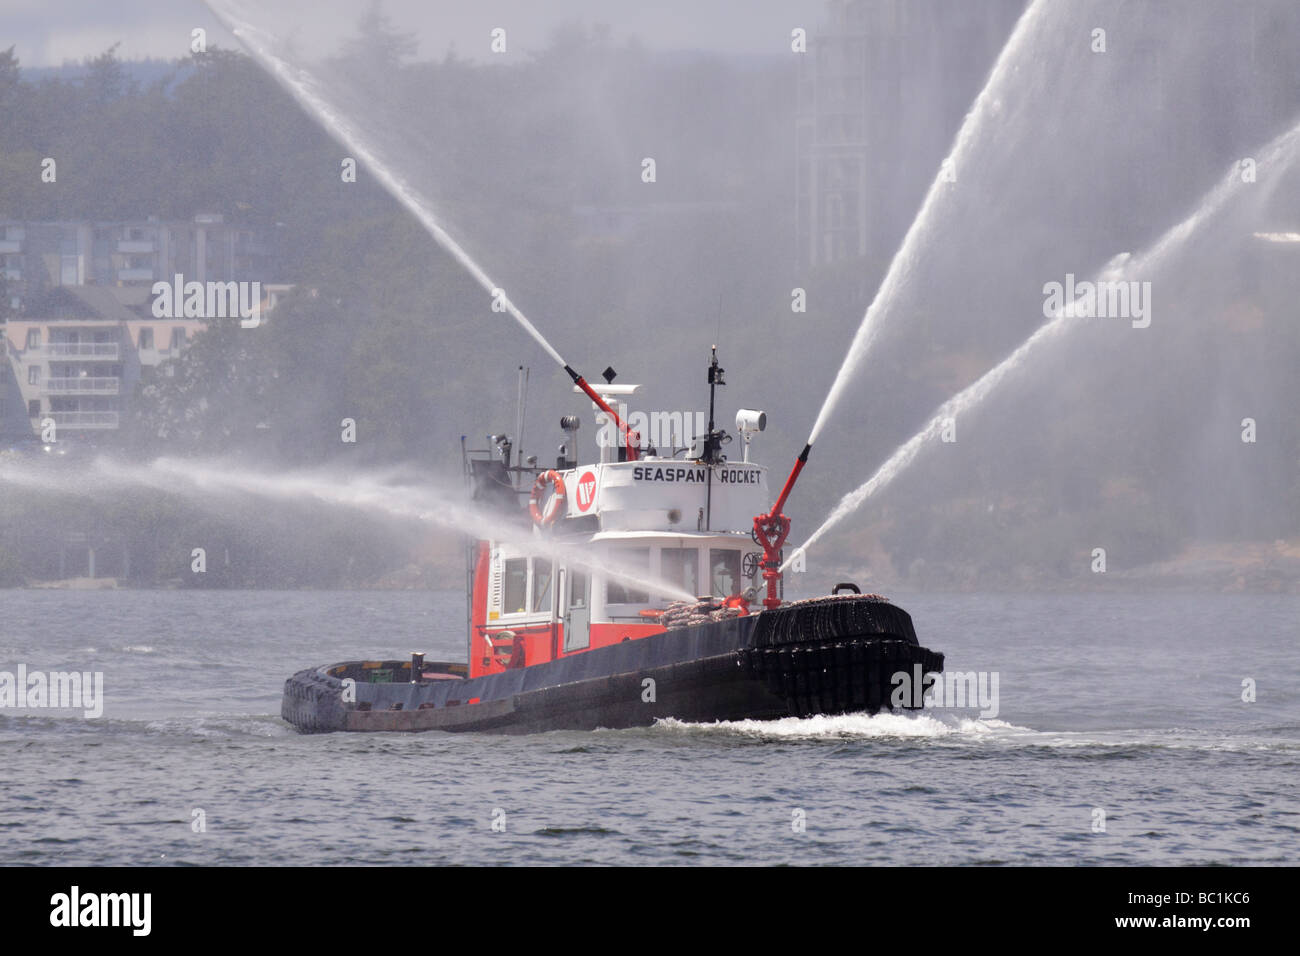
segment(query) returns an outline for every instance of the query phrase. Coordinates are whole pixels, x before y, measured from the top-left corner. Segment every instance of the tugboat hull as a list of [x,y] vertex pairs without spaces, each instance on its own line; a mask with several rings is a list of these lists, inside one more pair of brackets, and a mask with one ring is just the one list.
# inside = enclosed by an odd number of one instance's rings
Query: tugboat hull
[[696,624],[531,666],[470,679],[457,676],[465,665],[424,665],[419,680],[411,681],[411,661],[351,662],[301,671],[286,681],[281,715],[301,732],[446,730],[512,733],[646,726],[666,717],[698,722],[890,710],[895,673],[932,675],[943,670],[943,655],[919,646],[908,613],[878,597],[851,595],[800,602],[754,615]]

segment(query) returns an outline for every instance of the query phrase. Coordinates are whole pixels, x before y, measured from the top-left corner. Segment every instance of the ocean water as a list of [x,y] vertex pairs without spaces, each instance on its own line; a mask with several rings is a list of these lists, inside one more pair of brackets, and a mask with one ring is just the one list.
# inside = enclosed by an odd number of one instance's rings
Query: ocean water
[[[278,865],[455,864],[1294,864],[1300,861],[1300,598],[1293,596],[1123,596],[895,595],[912,614],[923,643],[946,653],[949,669],[998,675],[998,713],[948,707],[917,715],[847,716],[718,725],[663,723],[651,728],[511,737],[447,733],[299,736],[278,718],[282,680],[303,666],[423,650],[433,659],[462,657],[464,604],[459,592],[18,591],[0,591],[0,671],[102,671],[104,714],[89,720],[80,711],[0,709],[0,864]],[[1243,681],[1254,681],[1256,700],[1243,702]]]

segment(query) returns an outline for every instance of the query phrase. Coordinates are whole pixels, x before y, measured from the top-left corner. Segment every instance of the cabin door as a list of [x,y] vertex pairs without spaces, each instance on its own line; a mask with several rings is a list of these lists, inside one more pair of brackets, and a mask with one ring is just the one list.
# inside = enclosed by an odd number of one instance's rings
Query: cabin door
[[567,587],[566,604],[564,619],[564,652],[586,649],[589,645],[590,623],[590,586],[588,574],[568,569],[565,575],[565,583]]

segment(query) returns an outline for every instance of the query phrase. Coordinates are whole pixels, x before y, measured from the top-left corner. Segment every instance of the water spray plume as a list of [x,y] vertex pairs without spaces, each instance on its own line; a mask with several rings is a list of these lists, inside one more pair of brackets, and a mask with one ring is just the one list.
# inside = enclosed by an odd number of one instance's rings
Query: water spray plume
[[[770,512],[755,518],[755,534],[766,541],[764,564],[766,575],[774,570],[777,539],[784,540],[778,529],[782,509],[815,443],[850,379],[855,375],[876,337],[882,315],[913,271],[921,243],[928,238],[938,199],[943,193],[944,173],[942,168],[931,184],[920,210],[912,222],[855,334],[818,414],[806,443],[797,459],[778,499]],[[985,84],[959,129],[948,162],[955,164],[964,157],[982,132],[996,100],[994,93],[1011,73],[1010,67],[1044,4],[1042,0],[1035,0],[1022,14],[996,61]],[[775,577],[768,576],[769,606],[776,606]]]
[[72,474],[44,462],[33,468],[20,462],[0,464],[0,483],[21,486],[43,492],[88,497],[108,494],[120,487],[145,487],[208,505],[234,496],[255,497],[299,504],[314,501],[388,517],[434,525],[479,538],[488,538],[511,546],[527,556],[557,559],[569,566],[597,572],[647,592],[677,600],[695,600],[697,596],[670,583],[621,566],[585,549],[534,533],[532,529],[467,502],[456,492],[430,487],[423,477],[419,487],[392,483],[393,474],[351,475],[340,478],[309,472],[262,473],[225,462],[197,462],[160,458],[146,465],[133,465],[101,457],[86,470]]
[[[334,108],[319,90],[320,84],[309,71],[291,65],[273,51],[273,37],[238,17],[230,8],[230,4],[221,0],[204,0],[209,9],[271,75],[325,130],[359,158],[387,191],[414,215],[435,240],[492,296],[501,288],[440,224],[432,213],[429,202],[393,171],[362,139],[351,123]],[[506,311],[547,353],[560,367],[567,367],[562,356],[506,295],[500,298]]]
[[[593,558],[591,551],[535,534],[533,530],[464,501],[455,493],[432,488],[425,481],[417,488],[392,485],[376,478],[350,476],[343,481],[306,473],[271,475],[219,465],[205,466],[161,458],[153,466],[163,480],[158,487],[173,487],[171,479],[188,480],[200,490],[214,491],[224,489],[293,501],[310,498],[326,503],[434,524],[478,538],[487,538],[512,546],[528,556],[557,559],[569,565],[597,572],[656,594],[664,594],[676,600],[695,600],[695,596],[662,580],[635,573],[605,559]],[[128,479],[140,476],[140,471],[129,466],[115,466],[117,473]]]
[[[942,169],[931,184],[919,212],[912,222],[859,326],[816,419],[808,440],[809,446],[817,440],[848,384],[860,367],[878,334],[882,319],[902,288],[914,273],[921,248],[930,237],[940,199],[945,193],[945,177]],[[981,137],[1000,98],[1001,87],[1010,81],[1013,67],[1026,40],[1046,5],[1043,0],[1034,0],[1021,16],[996,61],[985,84],[959,129],[947,161],[954,167],[962,168],[966,156]]]
[[[1024,367],[1030,355],[1068,331],[1079,327],[1077,311],[1071,302],[1061,309],[1005,359],[943,405],[921,431],[896,449],[893,453],[867,481],[843,497],[834,510],[782,566],[783,572],[795,559],[795,555],[804,554],[823,536],[885,487],[914,460],[925,446],[940,436],[945,421],[979,406],[1008,375]],[[1116,256],[1094,281],[1121,281],[1136,275],[1152,275],[1163,266],[1168,257],[1181,248],[1244,187],[1239,169],[1234,163],[1223,178],[1200,202],[1193,213],[1165,232],[1144,252],[1137,256]],[[1277,172],[1284,171],[1294,163],[1300,144],[1300,124],[1296,124],[1257,153],[1260,169],[1278,163]]]
[[362,160],[384,188],[414,215],[436,241],[492,296],[498,296],[507,313],[532,337],[594,403],[614,421],[632,460],[639,458],[639,435],[629,429],[617,413],[568,363],[483,269],[442,226],[434,215],[430,201],[393,171],[377,152],[366,145],[361,135],[320,90],[320,84],[310,71],[292,65],[273,51],[273,37],[233,13],[227,0],[204,0],[208,7],[263,67],[326,131]]

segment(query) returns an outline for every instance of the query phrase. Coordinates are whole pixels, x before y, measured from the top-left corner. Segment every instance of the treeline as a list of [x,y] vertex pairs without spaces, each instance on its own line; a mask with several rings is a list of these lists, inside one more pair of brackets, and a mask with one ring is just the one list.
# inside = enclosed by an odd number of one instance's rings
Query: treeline
[[[299,255],[319,228],[382,202],[380,190],[364,183],[351,192],[333,188],[329,176],[312,174],[326,163],[332,151],[324,133],[242,54],[218,49],[175,62],[167,74],[142,86],[112,48],[87,62],[83,75],[73,80],[54,73],[34,82],[25,81],[14,46],[0,53],[0,216],[37,221],[125,220],[152,217],[184,221],[201,212],[220,212],[233,222],[269,230],[282,223],[292,272],[307,264]],[[57,177],[53,183],[41,180],[43,159],[55,160]]]
[[[517,366],[531,366],[531,449],[551,448],[558,414],[575,410],[566,378],[386,192],[363,162],[353,183],[341,176],[343,149],[246,55],[217,49],[176,62],[171,74],[141,86],[111,50],[88,62],[81,78],[25,81],[13,48],[0,54],[0,216],[31,220],[184,219],[214,211],[270,235],[282,264],[282,280],[297,287],[262,330],[236,332],[217,323],[139,394],[124,440],[139,453],[224,452],[252,446],[282,463],[422,461],[455,472],[460,435],[480,436],[510,427]],[[702,405],[698,367],[719,327],[730,362],[748,365],[740,382],[753,395],[767,368],[783,379],[778,356],[756,347],[741,325],[772,326],[788,314],[793,172],[793,74],[788,65],[754,67],[703,55],[665,61],[599,30],[561,29],[547,49],[503,67],[457,60],[407,61],[412,44],[373,10],[320,73],[364,138],[433,201],[441,219],[562,351],[593,370],[612,363],[627,380],[648,382],[647,408]],[[654,189],[641,182],[642,155],[654,152],[661,168]],[[47,155],[58,162],[57,183],[41,183],[40,162]],[[358,423],[355,446],[339,441],[344,417]],[[779,337],[799,336],[786,322],[775,329]],[[856,302],[834,311],[850,323]]]

